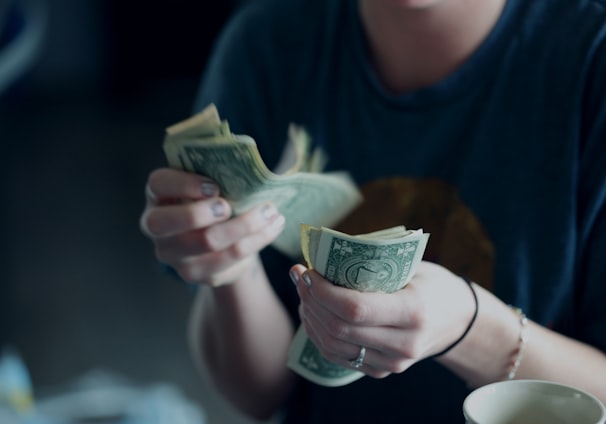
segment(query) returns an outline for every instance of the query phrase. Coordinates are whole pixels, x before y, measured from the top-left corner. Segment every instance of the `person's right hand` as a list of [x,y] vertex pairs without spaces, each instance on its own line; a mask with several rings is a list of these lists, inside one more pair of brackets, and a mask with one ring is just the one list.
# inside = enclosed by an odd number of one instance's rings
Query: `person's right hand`
[[232,211],[228,202],[220,194],[218,186],[210,179],[194,174],[166,168],[161,168],[150,173],[146,187],[146,205],[140,220],[141,231],[154,242],[156,256],[159,261],[174,268],[183,280],[191,283],[217,286],[245,279],[253,272],[258,252],[273,241],[281,232],[284,226],[285,219],[273,205],[269,203],[260,205],[236,217],[231,217]]

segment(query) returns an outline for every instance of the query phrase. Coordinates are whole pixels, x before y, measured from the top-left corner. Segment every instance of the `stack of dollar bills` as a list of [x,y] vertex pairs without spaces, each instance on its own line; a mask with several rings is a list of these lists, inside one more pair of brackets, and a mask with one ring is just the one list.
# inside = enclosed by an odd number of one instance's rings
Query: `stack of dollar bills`
[[[407,230],[403,225],[371,233],[351,236],[328,228],[319,228],[308,225],[301,225],[301,244],[304,257],[308,265],[334,284],[339,286],[364,292],[377,292],[392,293],[403,288],[412,277],[423,256],[429,235],[421,230]],[[321,385],[333,387],[346,385],[362,377],[362,373],[353,369],[339,366],[325,359],[316,347],[309,339],[302,325],[298,330],[290,347],[287,366],[310,381]]]
[[220,186],[222,194],[230,203],[236,216],[263,202],[271,201],[286,218],[285,229],[272,245],[291,258],[298,258],[301,254],[299,235],[299,227],[301,223],[323,226],[333,226],[355,208],[363,198],[347,172],[322,172],[326,159],[320,150],[309,153],[310,140],[303,129],[294,125],[290,126],[282,160],[274,172],[270,171],[262,160],[255,141],[250,136],[232,134],[227,121],[221,120],[215,106],[211,104],[199,113],[184,121],[167,128],[164,144],[164,152],[171,167],[197,173],[211,178]]

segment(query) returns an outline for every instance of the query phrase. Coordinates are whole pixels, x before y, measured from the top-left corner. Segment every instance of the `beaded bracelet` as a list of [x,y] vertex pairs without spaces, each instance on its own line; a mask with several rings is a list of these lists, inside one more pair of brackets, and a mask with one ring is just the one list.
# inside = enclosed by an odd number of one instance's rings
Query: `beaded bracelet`
[[527,332],[527,328],[528,320],[525,314],[520,308],[514,307],[510,305],[510,306],[517,315],[519,319],[520,326],[520,330],[518,338],[518,343],[516,348],[513,353],[513,357],[512,361],[508,364],[508,368],[505,377],[506,380],[513,380],[515,377],[519,368],[523,356],[527,341],[528,337]]
[[472,283],[468,278],[462,277],[464,281],[468,284],[473,296],[475,307],[474,313],[471,320],[463,334],[456,340],[450,345],[443,350],[435,354],[430,356],[431,359],[444,355],[458,345],[467,335],[475,322],[478,315],[479,305],[478,299]]

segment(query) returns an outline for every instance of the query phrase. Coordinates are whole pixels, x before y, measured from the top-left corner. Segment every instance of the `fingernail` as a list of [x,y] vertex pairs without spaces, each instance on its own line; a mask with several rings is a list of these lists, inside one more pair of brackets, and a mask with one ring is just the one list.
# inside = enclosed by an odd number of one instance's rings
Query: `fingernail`
[[292,269],[289,273],[291,279],[293,283],[296,287],[296,285],[298,281],[298,274],[293,270]]
[[225,205],[220,201],[215,201],[211,206],[211,210],[214,217],[222,217],[225,213]]
[[270,225],[276,229],[276,231],[277,231],[283,228],[285,223],[285,219],[284,216],[280,215],[278,215],[275,219]]
[[302,274],[302,278],[305,284],[308,288],[311,287],[311,278],[307,272],[305,272]]
[[202,195],[208,197],[213,197],[217,195],[218,193],[218,188],[215,184],[208,182],[202,182],[200,186],[200,190]]
[[277,215],[277,211],[275,207],[273,205],[267,204],[262,207],[261,212],[262,216],[268,221],[272,219]]

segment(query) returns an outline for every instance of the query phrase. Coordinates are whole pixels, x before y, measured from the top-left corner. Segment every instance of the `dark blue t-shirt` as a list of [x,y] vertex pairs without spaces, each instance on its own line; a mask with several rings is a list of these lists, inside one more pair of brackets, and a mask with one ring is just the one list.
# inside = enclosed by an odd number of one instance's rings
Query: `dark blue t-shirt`
[[[363,232],[398,224],[422,228],[431,233],[426,258],[472,278],[507,303],[521,307],[532,320],[606,351],[606,201],[606,0],[510,0],[492,33],[460,68],[433,86],[395,96],[380,84],[370,61],[354,0],[260,0],[243,9],[226,27],[206,71],[196,105],[199,110],[213,101],[234,132],[249,134],[257,141],[262,155],[269,167],[277,161],[287,136],[287,125],[292,122],[306,127],[314,141],[329,153],[328,169],[348,170],[362,189],[366,202],[342,225],[343,230]],[[468,390],[465,384],[433,361],[423,361],[404,373],[380,380],[365,378],[342,388],[324,388],[302,380],[289,406],[288,422],[395,422],[462,422],[461,404]],[[272,282],[298,325],[296,293],[286,274],[289,261],[268,250],[263,254]]]

